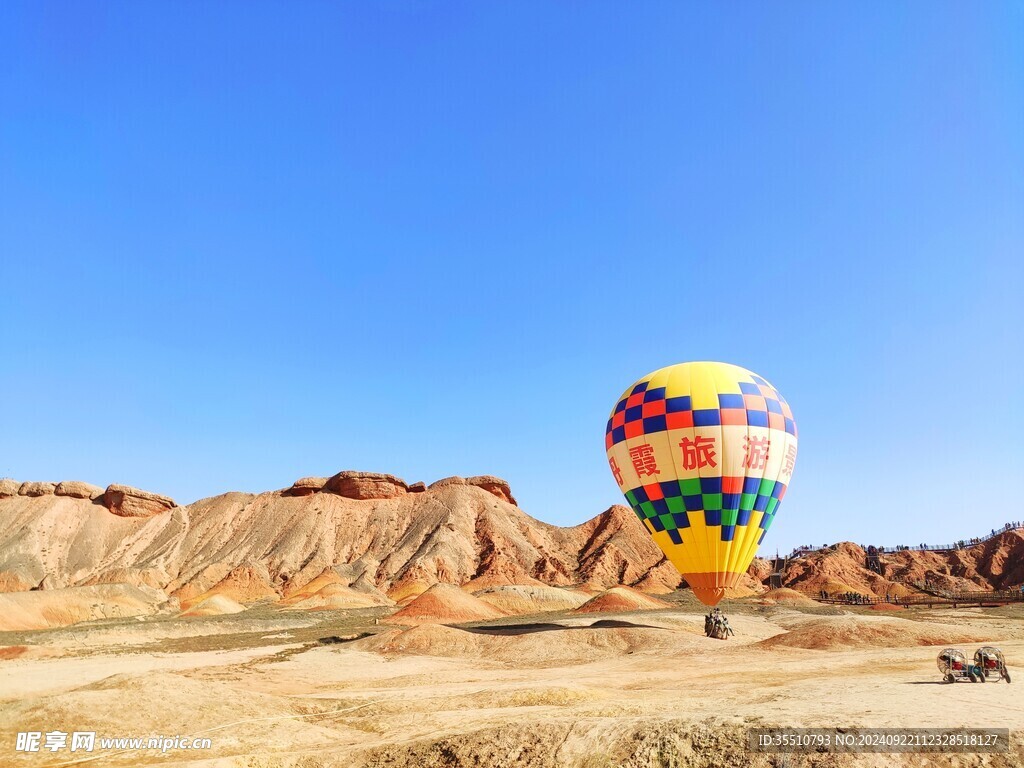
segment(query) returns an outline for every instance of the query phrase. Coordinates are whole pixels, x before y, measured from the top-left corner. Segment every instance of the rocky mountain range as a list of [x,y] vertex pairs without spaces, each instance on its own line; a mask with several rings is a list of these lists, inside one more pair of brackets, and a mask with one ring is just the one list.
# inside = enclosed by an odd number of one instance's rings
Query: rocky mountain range
[[616,505],[582,525],[566,528],[541,523],[518,508],[507,483],[496,477],[446,478],[428,486],[377,473],[342,472],[329,478],[301,478],[289,488],[257,494],[227,493],[180,507],[170,498],[119,485],[103,489],[83,483],[0,482],[0,591],[20,591],[109,583],[127,583],[161,589],[186,603],[207,592],[228,590],[245,600],[286,596],[332,569],[340,582],[368,584],[399,599],[437,582],[483,587],[499,584],[587,585],[598,589],[622,583],[658,592],[677,588],[680,576],[649,539],[630,510]]
[[[625,584],[650,593],[666,593],[681,586],[680,576],[657,548],[628,508],[615,505],[580,526],[558,527],[532,518],[519,508],[506,481],[490,476],[444,478],[427,486],[379,473],[345,471],[328,478],[306,477],[283,489],[256,494],[230,492],[180,507],[168,497],[120,485],[101,488],[77,481],[55,483],[0,480],[0,593],[120,583],[160,590],[186,606],[219,594],[243,604],[264,599],[302,602],[323,586],[362,594],[362,600],[402,601],[438,583],[461,585],[475,591],[500,585],[575,586],[594,591]],[[841,544],[790,563],[784,574],[784,585],[807,591],[856,591],[884,595],[923,579],[954,589],[999,589],[1024,582],[1024,534],[1011,532],[984,545],[952,553],[903,552],[885,556],[881,574],[865,567],[865,552],[854,544]],[[743,593],[761,590],[772,569],[765,560],[754,560]],[[318,604],[330,603],[330,595],[318,594]]]

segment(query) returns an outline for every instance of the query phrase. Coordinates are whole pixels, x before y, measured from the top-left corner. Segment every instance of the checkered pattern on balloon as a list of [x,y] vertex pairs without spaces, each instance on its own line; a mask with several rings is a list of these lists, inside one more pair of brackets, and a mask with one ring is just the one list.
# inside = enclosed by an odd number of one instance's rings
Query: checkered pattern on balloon
[[680,570],[698,598],[713,606],[744,574],[777,514],[794,470],[797,448],[797,428],[789,404],[765,379],[740,367],[723,363],[685,363],[661,369],[639,380],[620,396],[606,426],[606,448],[611,471],[633,510],[666,556]]

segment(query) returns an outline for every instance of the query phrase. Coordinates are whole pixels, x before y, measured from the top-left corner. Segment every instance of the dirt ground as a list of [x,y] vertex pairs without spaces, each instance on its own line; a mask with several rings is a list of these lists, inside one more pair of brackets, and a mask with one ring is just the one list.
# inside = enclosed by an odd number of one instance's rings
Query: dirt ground
[[[725,642],[703,637],[701,607],[687,595],[675,594],[668,609],[618,614],[549,613],[453,627],[387,625],[387,609],[297,612],[265,606],[222,617],[121,619],[45,631],[0,634],[0,765],[331,767],[564,766],[583,768],[681,766],[780,768],[794,766],[1024,766],[1024,612],[1021,608],[893,611],[760,604],[751,598],[726,606],[737,636]],[[1002,727],[1011,729],[1012,751],[1001,755],[770,755],[746,752],[746,728],[763,726]],[[210,738],[210,750],[56,752],[16,753],[17,731],[95,731],[99,737],[189,736]],[[1019,679],[1013,683],[941,684],[934,657],[949,644],[971,653],[979,644],[998,644]]]

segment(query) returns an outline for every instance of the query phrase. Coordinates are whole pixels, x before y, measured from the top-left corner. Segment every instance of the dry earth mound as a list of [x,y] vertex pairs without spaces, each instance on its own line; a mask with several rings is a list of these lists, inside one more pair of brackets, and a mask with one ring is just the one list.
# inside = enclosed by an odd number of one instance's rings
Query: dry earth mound
[[766,648],[797,648],[819,650],[835,650],[857,648],[877,648],[955,644],[979,642],[988,639],[959,626],[880,616],[846,614],[838,617],[804,616],[789,622],[789,631],[760,641],[757,645]]
[[571,610],[580,606],[588,600],[590,596],[576,591],[562,588],[542,586],[522,586],[517,585],[492,587],[474,592],[475,596],[509,615],[522,615],[543,612]]
[[429,589],[431,584],[424,581],[414,580],[404,580],[393,586],[387,591],[386,596],[395,603],[399,605],[406,605]]
[[534,623],[515,625],[493,625],[483,628],[463,629],[438,625],[422,625],[407,629],[386,631],[352,643],[353,648],[391,656],[421,656],[478,658],[490,662],[529,668],[543,668],[561,664],[590,664],[601,658],[614,658],[632,654],[645,654],[665,657],[690,653],[708,642],[697,633],[647,626],[598,626]]
[[169,601],[165,594],[157,590],[125,584],[107,584],[52,590],[0,594],[0,631],[20,631],[53,628],[92,620],[150,615],[177,608],[177,601]]
[[575,609],[574,613],[615,612],[623,612],[647,610],[655,610],[670,607],[668,603],[635,590],[628,587],[620,586],[605,591]]
[[339,585],[348,586],[350,582],[335,568],[327,568],[321,573],[306,583],[289,583],[284,586],[283,591],[284,597],[282,604],[287,605],[312,596],[325,587],[332,585]]
[[520,659],[529,659],[530,666],[543,667],[558,664],[589,664],[601,658],[614,659],[633,654],[640,654],[666,658],[681,658],[708,640],[692,633],[646,626],[628,626],[577,626],[565,630],[531,633],[503,639],[509,642],[507,650],[494,652],[489,658],[499,658],[518,665]]
[[806,595],[798,591],[787,588],[778,588],[765,593],[760,597],[760,602],[771,605],[778,604],[784,604],[796,606],[816,606],[818,603]]
[[189,617],[215,616],[239,613],[245,610],[244,606],[225,595],[214,595],[197,603],[181,613],[182,616]]
[[281,606],[302,609],[339,609],[360,608],[395,605],[393,601],[380,591],[363,575],[353,580],[341,573],[346,569],[329,568],[308,583],[300,586],[291,586],[285,589],[285,598],[281,602]]
[[266,571],[262,566],[249,565],[233,569],[210,589],[199,595],[192,594],[193,590],[187,589],[178,590],[175,594],[186,608],[216,595],[222,595],[243,604],[265,601],[278,601],[279,594],[272,584]]
[[385,597],[381,598],[355,590],[342,584],[328,584],[307,597],[282,601],[289,609],[304,610],[335,610],[379,607],[393,604],[390,600]]
[[388,656],[403,655],[439,656],[446,657],[472,657],[480,655],[481,649],[482,636],[437,624],[424,624],[405,629],[390,630],[353,643],[354,647]]
[[493,587],[510,586],[547,586],[541,581],[529,576],[519,575],[514,579],[509,575],[497,573],[489,573],[479,577],[475,578],[461,585],[463,589],[472,593]]
[[390,623],[405,624],[448,624],[490,620],[503,617],[505,613],[494,606],[470,594],[455,586],[444,584],[436,584],[386,620]]

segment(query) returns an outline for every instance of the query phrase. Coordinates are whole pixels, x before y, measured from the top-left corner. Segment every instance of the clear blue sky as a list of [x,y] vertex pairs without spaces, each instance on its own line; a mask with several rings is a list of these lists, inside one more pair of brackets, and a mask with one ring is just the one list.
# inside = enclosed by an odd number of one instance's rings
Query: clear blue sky
[[621,500],[603,455],[604,422],[620,391],[637,377],[669,363],[698,359],[733,361],[767,377],[793,404],[802,448],[791,489],[762,551],[842,539],[882,543],[938,541],[976,534],[1023,514],[1017,487],[1024,476],[1024,265],[1024,6],[1007,3],[424,3],[4,3],[0,21],[0,477],[128,483],[188,501],[232,489],[258,492],[347,468],[393,472],[411,481],[488,472],[508,478],[524,510],[545,521],[574,525]]

